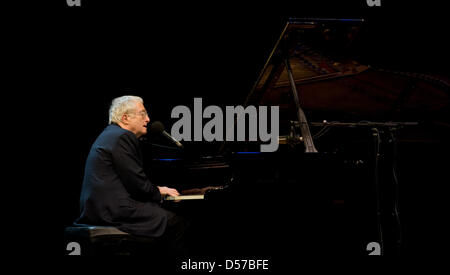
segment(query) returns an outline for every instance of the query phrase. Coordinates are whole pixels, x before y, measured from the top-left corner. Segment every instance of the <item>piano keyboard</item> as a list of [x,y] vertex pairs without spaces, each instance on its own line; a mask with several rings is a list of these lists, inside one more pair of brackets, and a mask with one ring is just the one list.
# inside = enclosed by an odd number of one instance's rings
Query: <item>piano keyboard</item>
[[199,200],[204,199],[204,195],[202,194],[200,195],[189,195],[171,196],[167,196],[163,199],[169,201],[187,200]]

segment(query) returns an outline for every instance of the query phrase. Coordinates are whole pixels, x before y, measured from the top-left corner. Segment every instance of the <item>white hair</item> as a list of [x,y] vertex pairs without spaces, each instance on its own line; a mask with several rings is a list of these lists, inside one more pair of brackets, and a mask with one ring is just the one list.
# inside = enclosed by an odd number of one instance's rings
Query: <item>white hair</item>
[[135,96],[131,96],[127,95],[129,96],[123,96],[113,99],[109,110],[109,124],[115,123],[117,124],[120,122],[123,115],[131,111],[136,108],[136,104],[138,103],[142,103],[143,105],[143,100],[141,97]]

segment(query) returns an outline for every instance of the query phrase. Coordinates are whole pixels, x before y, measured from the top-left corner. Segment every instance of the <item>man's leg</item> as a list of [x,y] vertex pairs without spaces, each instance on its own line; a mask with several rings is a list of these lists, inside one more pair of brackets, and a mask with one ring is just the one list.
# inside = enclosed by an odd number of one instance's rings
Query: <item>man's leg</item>
[[174,213],[170,211],[166,210],[168,215],[167,227],[164,234],[162,235],[163,245],[165,245],[165,249],[169,255],[179,256],[180,257],[187,256],[189,249],[187,245],[186,239],[188,236],[187,232],[190,226],[190,222],[185,218]]

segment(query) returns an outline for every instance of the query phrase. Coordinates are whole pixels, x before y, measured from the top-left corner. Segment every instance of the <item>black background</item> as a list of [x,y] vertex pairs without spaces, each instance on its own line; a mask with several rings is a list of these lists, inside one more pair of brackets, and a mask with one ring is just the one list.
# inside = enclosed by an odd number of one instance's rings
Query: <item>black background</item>
[[[170,112],[175,105],[192,105],[194,97],[202,97],[205,105],[242,105],[288,19],[292,17],[365,18],[366,25],[360,58],[361,63],[405,71],[448,75],[448,23],[443,5],[425,1],[382,1],[382,7],[368,7],[364,0],[342,1],[218,1],[205,3],[184,1],[179,2],[105,1],[82,1],[82,7],[70,7],[62,0],[49,3],[21,3],[20,7],[4,11],[13,15],[5,19],[7,67],[6,78],[12,85],[8,89],[15,102],[20,102],[21,123],[12,122],[14,129],[11,134],[20,144],[10,160],[18,169],[10,170],[20,190],[16,191],[22,208],[12,214],[14,219],[39,228],[30,240],[52,255],[62,255],[62,230],[78,216],[78,200],[86,157],[91,144],[107,123],[109,103],[115,97],[126,94],[142,95],[152,120],[160,120],[170,127]],[[413,197],[425,193],[427,202],[443,199],[443,187],[422,185],[410,191]],[[445,162],[435,160],[437,173],[431,180],[442,179]],[[434,226],[437,216],[422,215],[424,222]],[[433,211],[437,209],[425,204],[424,208],[413,207],[414,211]],[[17,111],[17,104],[7,104]],[[418,221],[421,229],[428,228]]]

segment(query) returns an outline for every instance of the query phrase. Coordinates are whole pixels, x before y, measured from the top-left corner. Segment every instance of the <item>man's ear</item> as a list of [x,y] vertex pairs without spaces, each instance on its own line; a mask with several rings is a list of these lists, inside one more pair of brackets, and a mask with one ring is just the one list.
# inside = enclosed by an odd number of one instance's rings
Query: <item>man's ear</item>
[[128,120],[129,116],[127,114],[123,114],[121,118],[121,122],[126,125],[128,124]]

